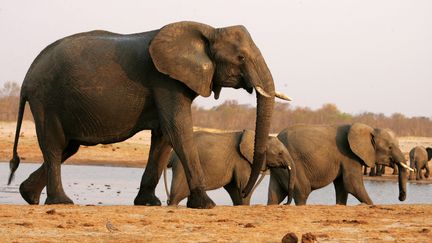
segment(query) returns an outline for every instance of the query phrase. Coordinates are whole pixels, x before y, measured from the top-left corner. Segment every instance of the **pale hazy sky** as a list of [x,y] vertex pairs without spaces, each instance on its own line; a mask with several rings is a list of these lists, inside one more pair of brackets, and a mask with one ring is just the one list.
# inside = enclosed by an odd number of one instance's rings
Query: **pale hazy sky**
[[[368,111],[389,115],[396,112],[411,116],[423,116],[432,117],[432,103],[430,98],[432,94],[432,0],[299,0],[295,1],[279,0],[254,1],[248,0],[236,1],[232,0],[206,1],[202,0],[184,1],[136,1],[40,0],[36,1],[0,0],[0,83],[11,80],[21,83],[28,68],[38,53],[46,46],[59,38],[79,32],[97,29],[102,29],[120,33],[131,33],[157,29],[168,23],[185,20],[198,21],[217,27],[241,24],[246,26],[263,54],[274,77],[276,88],[295,98],[291,105],[318,108],[325,103],[334,103],[343,111],[353,113]],[[241,103],[255,104],[255,95],[250,95],[243,90],[226,89],[222,91],[219,101],[215,101],[213,97],[196,99],[198,105],[208,107],[222,103],[225,99],[234,99]]]

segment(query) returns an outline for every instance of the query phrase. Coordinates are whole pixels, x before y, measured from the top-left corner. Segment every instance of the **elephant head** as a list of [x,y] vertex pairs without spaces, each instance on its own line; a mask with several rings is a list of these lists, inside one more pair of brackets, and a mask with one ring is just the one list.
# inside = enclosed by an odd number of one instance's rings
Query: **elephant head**
[[254,144],[254,158],[250,177],[243,193],[246,198],[256,181],[265,158],[266,143],[269,131],[275,96],[289,101],[288,97],[275,91],[273,78],[260,51],[256,46],[246,28],[242,26],[235,26],[223,28],[214,28],[207,25],[194,22],[180,22],[167,25],[161,29],[150,43],[149,52],[155,66],[158,71],[180,81],[197,94],[208,98],[213,90],[216,100],[222,87],[242,88],[251,93],[255,89],[257,98],[256,133]]
[[406,185],[408,173],[408,170],[412,170],[406,164],[406,160],[401,150],[400,151],[398,140],[392,131],[387,129],[374,129],[364,124],[356,123],[351,126],[351,127],[348,133],[348,140],[351,150],[369,167],[373,167],[375,163],[390,166],[392,162],[398,165],[399,173],[398,177],[399,181],[399,200],[403,202],[406,198]]
[[[261,169],[263,172],[269,168],[282,167],[286,169],[287,175],[288,181],[287,179],[288,197],[288,201],[290,202],[293,196],[294,184],[294,179],[296,175],[295,165],[294,161],[291,156],[284,144],[276,137],[269,136],[266,147],[265,157],[266,159]],[[244,130],[242,137],[239,144],[239,149],[240,153],[244,156],[249,163],[253,164],[253,143],[255,135],[254,131]]]

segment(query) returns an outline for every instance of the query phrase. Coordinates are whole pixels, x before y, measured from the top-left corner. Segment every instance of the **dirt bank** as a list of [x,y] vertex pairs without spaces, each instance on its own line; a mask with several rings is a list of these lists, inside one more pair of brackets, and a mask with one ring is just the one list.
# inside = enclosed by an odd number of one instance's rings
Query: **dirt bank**
[[46,242],[156,242],[281,242],[282,237],[289,232],[294,232],[300,239],[302,234],[310,232],[321,242],[429,242],[432,238],[432,206],[423,205],[377,206],[261,206],[219,207],[209,210],[196,210],[184,208],[162,207],[112,206],[25,206],[0,205],[0,233],[2,237],[2,242],[27,242],[31,241]]

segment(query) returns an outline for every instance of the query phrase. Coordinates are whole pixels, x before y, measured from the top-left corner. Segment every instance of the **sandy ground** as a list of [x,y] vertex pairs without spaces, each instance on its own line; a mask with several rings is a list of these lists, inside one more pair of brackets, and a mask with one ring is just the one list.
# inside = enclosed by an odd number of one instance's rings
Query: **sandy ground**
[[299,207],[291,206],[239,206],[235,207],[227,206],[220,206],[210,210],[197,210],[180,207],[96,206],[28,206],[0,205],[0,232],[2,242],[116,242],[281,242],[283,236],[290,232],[295,233],[299,239],[305,233],[312,233],[318,242],[432,242],[432,206],[420,205],[382,206],[303,206]]
[[[220,206],[210,210],[196,210],[183,207],[96,206],[40,206],[0,205],[0,242],[183,242],[280,242],[287,233],[294,232],[300,240],[302,235],[309,232],[316,237],[316,242],[432,242],[432,204],[430,205],[325,206],[242,206],[238,207]],[[78,153],[66,162],[70,164],[101,164],[108,165],[143,167],[148,156],[150,133],[145,131],[124,142],[110,145],[100,145],[92,147],[82,147]],[[24,162],[43,161],[38,147],[33,123],[24,122],[19,145],[19,153]],[[8,161],[12,151],[15,123],[0,123],[0,161]],[[401,137],[400,142],[402,149],[406,154],[415,145],[432,146],[432,138]]]

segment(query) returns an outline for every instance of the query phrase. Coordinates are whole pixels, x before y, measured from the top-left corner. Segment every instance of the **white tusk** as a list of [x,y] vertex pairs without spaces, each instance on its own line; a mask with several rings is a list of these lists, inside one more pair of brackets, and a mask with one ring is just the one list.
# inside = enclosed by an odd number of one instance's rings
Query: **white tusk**
[[289,171],[291,171],[291,167],[289,165],[288,167]]
[[275,96],[278,98],[289,101],[292,101],[292,98],[280,92],[276,91],[275,92]]
[[400,162],[399,164],[403,167],[409,170],[410,171],[414,172],[414,169],[413,169],[405,164],[406,163]]
[[261,87],[257,86],[255,88],[258,93],[263,96],[268,98],[272,98],[271,97],[266,91],[264,91]]

